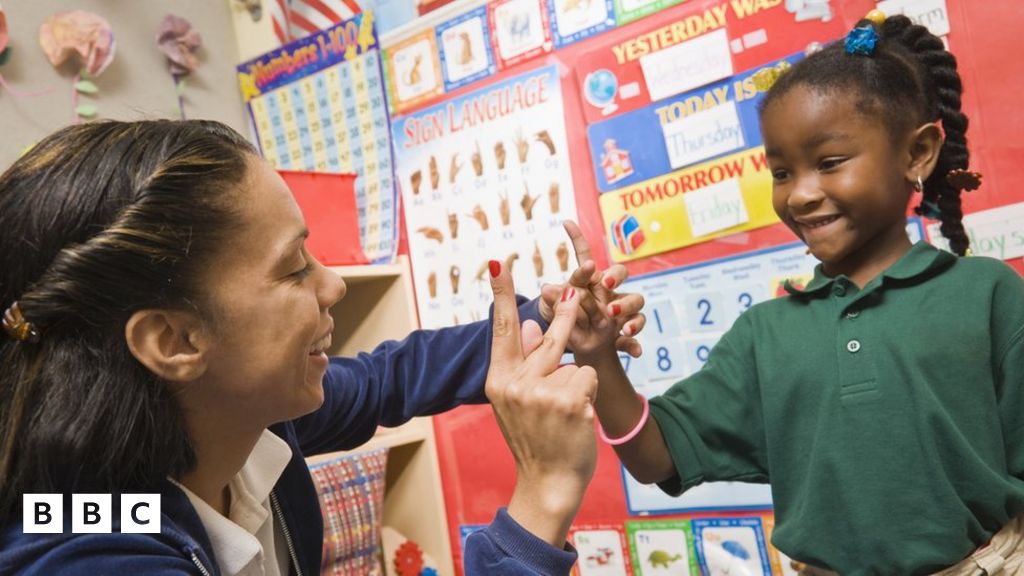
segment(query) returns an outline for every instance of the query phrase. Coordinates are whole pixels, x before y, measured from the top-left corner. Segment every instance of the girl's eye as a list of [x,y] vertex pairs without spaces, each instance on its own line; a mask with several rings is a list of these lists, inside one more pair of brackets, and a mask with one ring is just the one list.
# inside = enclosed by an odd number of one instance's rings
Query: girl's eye
[[788,173],[784,170],[773,170],[772,173],[773,180],[777,182],[784,180],[788,177]]
[[831,170],[836,168],[844,162],[846,158],[837,157],[833,158],[827,158],[820,161],[819,165],[819,169],[823,171]]

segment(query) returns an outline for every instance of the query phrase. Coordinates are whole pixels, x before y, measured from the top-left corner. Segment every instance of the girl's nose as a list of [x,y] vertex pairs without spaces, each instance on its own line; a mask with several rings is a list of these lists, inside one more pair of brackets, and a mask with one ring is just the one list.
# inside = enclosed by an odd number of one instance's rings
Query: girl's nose
[[816,179],[810,178],[801,178],[794,183],[791,193],[787,199],[787,203],[790,209],[799,212],[807,211],[808,208],[812,208],[821,202],[824,196]]

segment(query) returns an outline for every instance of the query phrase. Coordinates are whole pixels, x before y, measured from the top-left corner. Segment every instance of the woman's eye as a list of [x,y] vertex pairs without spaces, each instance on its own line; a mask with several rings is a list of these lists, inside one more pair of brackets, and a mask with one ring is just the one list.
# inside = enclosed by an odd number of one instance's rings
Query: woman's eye
[[303,279],[309,275],[313,268],[312,264],[307,262],[307,264],[301,269],[291,275],[299,279]]

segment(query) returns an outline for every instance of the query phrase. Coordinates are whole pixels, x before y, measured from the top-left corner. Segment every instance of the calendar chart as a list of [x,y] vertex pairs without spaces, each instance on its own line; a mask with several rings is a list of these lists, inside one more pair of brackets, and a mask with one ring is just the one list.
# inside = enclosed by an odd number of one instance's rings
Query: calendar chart
[[261,152],[275,169],[357,174],[355,186],[361,241],[364,253],[374,263],[391,262],[397,245],[397,206],[389,125],[378,42],[373,26],[373,13],[364,12],[331,28],[299,40],[237,67],[240,84]]

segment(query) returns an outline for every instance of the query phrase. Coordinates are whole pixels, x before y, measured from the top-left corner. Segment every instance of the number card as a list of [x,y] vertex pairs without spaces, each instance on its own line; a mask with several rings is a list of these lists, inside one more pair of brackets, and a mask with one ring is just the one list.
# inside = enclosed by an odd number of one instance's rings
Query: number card
[[374,263],[391,262],[397,246],[397,210],[391,142],[377,37],[374,31],[372,12],[364,12],[333,27],[284,46],[237,67],[240,86],[262,154],[276,169],[358,174],[355,187],[361,240],[364,253]]

